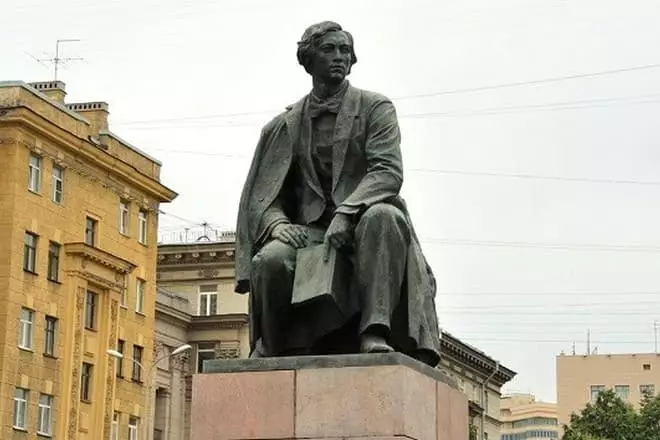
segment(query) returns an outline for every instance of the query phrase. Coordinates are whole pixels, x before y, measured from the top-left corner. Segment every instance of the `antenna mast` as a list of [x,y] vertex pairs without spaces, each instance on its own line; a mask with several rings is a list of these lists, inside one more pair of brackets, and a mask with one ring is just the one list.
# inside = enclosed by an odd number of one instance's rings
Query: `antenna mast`
[[55,54],[54,58],[44,59],[37,59],[38,62],[46,61],[52,63],[54,67],[54,80],[57,81],[58,77],[59,66],[63,63],[70,61],[80,61],[84,59],[79,57],[71,58],[72,57],[64,58],[60,57],[60,43],[78,42],[82,40],[76,39],[57,39],[56,42]]

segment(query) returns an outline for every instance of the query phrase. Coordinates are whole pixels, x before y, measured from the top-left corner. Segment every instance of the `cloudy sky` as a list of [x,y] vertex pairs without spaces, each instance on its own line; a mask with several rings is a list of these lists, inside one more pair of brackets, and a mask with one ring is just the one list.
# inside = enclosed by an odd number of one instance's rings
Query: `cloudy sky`
[[217,229],[233,229],[241,187],[261,126],[278,111],[310,90],[310,81],[295,59],[296,42],[308,24],[327,19],[337,20],[354,34],[358,59],[351,78],[352,84],[393,97],[402,125],[406,196],[426,253],[439,279],[438,308],[443,329],[487,352],[520,374],[505,389],[534,393],[545,400],[555,400],[555,358],[561,351],[585,353],[588,328],[591,333],[591,348],[603,353],[654,351],[653,321],[660,318],[660,60],[660,0],[461,0],[372,0],[327,2],[247,0],[149,0],[67,1],[4,0],[0,31],[0,80],[52,80],[52,68],[33,59],[52,57],[56,39],[81,39],[62,45],[61,57],[84,57],[62,67],[59,77],[67,83],[68,101],[104,100],[110,103],[112,131],[163,161],[163,181],[181,194],[161,218],[162,233],[171,235],[206,221]]

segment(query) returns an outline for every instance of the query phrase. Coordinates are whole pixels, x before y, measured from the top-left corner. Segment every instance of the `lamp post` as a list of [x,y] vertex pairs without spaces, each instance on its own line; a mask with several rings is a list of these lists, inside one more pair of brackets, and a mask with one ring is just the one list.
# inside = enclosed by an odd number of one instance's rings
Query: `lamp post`
[[[151,409],[151,392],[153,385],[153,381],[151,376],[154,368],[160,362],[165,359],[176,356],[192,349],[192,346],[188,344],[184,344],[174,349],[171,353],[159,357],[152,361],[148,368],[146,369],[145,380],[148,381],[145,388],[145,394],[144,398],[145,402],[144,406],[145,412],[145,416],[143,422],[143,440],[150,440],[149,429],[150,424],[148,421]],[[117,359],[123,359],[124,355],[119,351],[112,349],[108,349],[106,353]],[[132,358],[131,357],[132,362],[140,367],[140,371],[145,371],[144,366],[138,361]]]

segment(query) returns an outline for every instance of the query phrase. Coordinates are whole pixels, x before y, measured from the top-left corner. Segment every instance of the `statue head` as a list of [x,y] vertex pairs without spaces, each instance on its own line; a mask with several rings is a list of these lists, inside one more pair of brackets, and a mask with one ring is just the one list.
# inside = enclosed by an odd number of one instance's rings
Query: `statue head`
[[352,67],[357,61],[354,49],[354,44],[352,35],[341,27],[337,22],[326,21],[312,25],[307,28],[298,44],[297,57],[299,62],[311,76],[326,82],[341,82],[350,72]]

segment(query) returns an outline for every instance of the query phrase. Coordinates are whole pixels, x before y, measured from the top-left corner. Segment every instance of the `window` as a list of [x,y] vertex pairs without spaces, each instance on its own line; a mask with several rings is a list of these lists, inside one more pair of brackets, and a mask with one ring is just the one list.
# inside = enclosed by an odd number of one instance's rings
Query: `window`
[[22,388],[16,388],[14,398],[14,404],[13,427],[19,429],[25,430],[27,427],[27,416],[28,404],[29,390]]
[[86,244],[90,246],[95,246],[96,244],[97,225],[97,221],[90,217],[86,217],[85,241],[85,245]]
[[52,435],[52,416],[53,396],[45,394],[41,394],[39,402],[39,412],[37,432],[39,434],[45,435],[49,436]]
[[96,318],[98,302],[98,296],[95,292],[87,291],[86,295],[85,318],[85,328],[93,330],[95,329],[96,322]]
[[648,371],[651,370],[651,364],[643,364],[643,369],[644,371]]
[[217,314],[217,302],[218,300],[217,285],[201,285],[199,288],[199,314],[203,316],[213,315]]
[[138,313],[144,313],[145,297],[146,282],[141,279],[136,279],[136,306],[135,311]]
[[138,427],[139,419],[136,417],[132,416],[129,418],[128,433],[128,440],[138,440]]
[[[123,376],[123,357],[117,359],[117,363],[116,376],[122,378]],[[123,355],[124,355],[124,353],[125,341],[121,340],[118,340],[117,345],[117,351]]]
[[48,271],[47,278],[51,281],[59,282],[59,270],[60,252],[61,246],[57,243],[51,242],[49,243],[48,266]]
[[143,244],[147,244],[148,227],[147,222],[147,215],[146,211],[140,209],[138,217],[139,223],[138,237],[138,241]]
[[88,363],[82,363],[81,376],[81,387],[80,396],[81,400],[86,401],[91,401],[91,391],[93,369],[93,365]]
[[64,171],[61,167],[54,165],[52,171],[52,201],[59,204],[63,203],[63,183]]
[[110,440],[119,440],[119,431],[120,413],[116,412],[114,412],[111,427],[111,431]]
[[24,238],[24,256],[23,269],[28,272],[35,273],[36,271],[36,257],[38,236],[30,232],[26,232]]
[[629,386],[627,385],[616,385],[615,388],[615,393],[620,399],[625,401],[628,400],[629,396]]
[[599,394],[605,390],[605,386],[601,385],[596,385],[598,386],[591,386],[591,402],[596,402],[597,399]]
[[128,235],[129,233],[130,216],[129,203],[124,200],[120,201],[119,224],[119,229],[121,234]]
[[31,350],[33,346],[33,333],[34,315],[34,311],[26,308],[22,308],[20,314],[19,331],[19,335],[18,346],[21,348]]
[[57,319],[51,316],[46,316],[45,321],[45,335],[44,350],[44,354],[51,356],[55,356],[56,331],[57,323]]
[[655,385],[651,384],[643,384],[645,385],[640,385],[639,390],[640,388],[640,395],[643,397],[648,395],[650,397],[654,397],[655,395]]
[[33,192],[39,193],[41,189],[41,170],[42,158],[35,154],[31,154],[29,159],[28,178],[28,189]]
[[197,356],[197,372],[200,373],[203,371],[203,362],[206,360],[210,360],[215,359],[215,343],[201,343],[198,345]]
[[132,376],[132,380],[138,382],[142,382],[142,363],[143,347],[135,345],[133,347],[133,363]]

